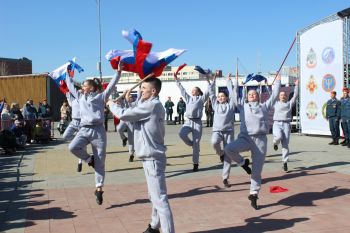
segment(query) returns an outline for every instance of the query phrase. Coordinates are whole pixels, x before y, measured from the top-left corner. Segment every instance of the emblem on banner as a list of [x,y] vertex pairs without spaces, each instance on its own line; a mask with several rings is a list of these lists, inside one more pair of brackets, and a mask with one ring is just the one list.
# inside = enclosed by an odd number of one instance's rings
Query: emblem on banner
[[313,101],[311,101],[307,104],[306,109],[306,114],[308,118],[308,119],[313,120],[317,117],[317,109],[318,111],[316,103]]
[[314,48],[310,48],[310,50],[308,54],[307,55],[306,62],[306,66],[309,68],[314,68],[317,64],[317,59],[316,54],[313,49]]
[[330,74],[327,74],[323,77],[322,82],[322,88],[327,92],[332,92],[336,85],[336,81],[334,76]]
[[324,63],[329,64],[333,62],[335,57],[335,52],[333,48],[331,47],[327,47],[323,50],[322,55],[322,59]]
[[322,109],[322,114],[323,118],[327,120],[326,115],[327,102],[323,104]]
[[317,89],[317,85],[315,81],[315,79],[313,75],[310,75],[309,82],[307,83],[306,88],[310,93],[311,94],[313,94],[316,89]]

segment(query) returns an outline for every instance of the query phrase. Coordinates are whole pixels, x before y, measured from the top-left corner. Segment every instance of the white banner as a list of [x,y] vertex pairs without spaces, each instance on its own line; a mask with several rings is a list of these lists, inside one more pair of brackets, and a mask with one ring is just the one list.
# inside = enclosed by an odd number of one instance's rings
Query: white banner
[[300,37],[300,117],[302,133],[324,135],[330,135],[329,124],[325,117],[326,103],[330,98],[330,91],[336,91],[338,100],[341,96],[341,92],[343,84],[343,21],[340,19],[331,22],[318,25],[303,33]]

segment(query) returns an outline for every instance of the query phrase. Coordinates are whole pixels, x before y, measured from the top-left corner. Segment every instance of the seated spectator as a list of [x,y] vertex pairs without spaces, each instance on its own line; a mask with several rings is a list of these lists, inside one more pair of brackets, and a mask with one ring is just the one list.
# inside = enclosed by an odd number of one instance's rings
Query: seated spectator
[[15,153],[16,151],[16,138],[14,134],[11,131],[7,130],[1,130],[0,133],[0,147],[2,147],[5,151],[6,154],[10,154],[11,155]]
[[42,104],[39,105],[38,112],[39,117],[46,118],[50,118],[52,115],[53,114],[51,106],[49,105],[46,99],[44,99]]
[[15,121],[10,130],[15,136],[16,137],[16,141],[17,147],[23,148],[26,145],[27,137],[24,133],[23,129],[23,125],[22,124],[19,120],[15,120]]
[[6,104],[8,103],[4,103],[3,109],[1,113],[1,129],[4,130],[9,130],[12,124],[12,121],[10,113],[10,109],[9,105]]
[[21,121],[24,119],[23,116],[23,115],[19,107],[19,104],[17,103],[12,103],[11,105],[10,112],[11,118],[15,120],[17,119]]

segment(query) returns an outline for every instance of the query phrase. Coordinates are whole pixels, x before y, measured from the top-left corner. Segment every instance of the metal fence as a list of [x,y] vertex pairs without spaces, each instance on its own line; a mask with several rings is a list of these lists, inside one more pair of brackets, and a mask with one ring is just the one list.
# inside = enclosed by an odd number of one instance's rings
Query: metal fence
[[[26,120],[20,120],[20,121],[23,125],[23,130],[25,134],[26,132],[26,130],[31,130],[36,129],[34,128],[38,126],[42,127],[42,129],[51,131],[50,132],[50,136],[49,136],[52,140],[54,137],[54,120],[53,122],[51,118],[36,118],[38,119],[33,119],[29,120],[25,119]],[[14,125],[14,121],[13,119],[7,120],[8,119],[4,120],[1,119],[0,124],[0,131],[3,130],[10,130],[13,125]],[[30,131],[29,135],[31,133]]]

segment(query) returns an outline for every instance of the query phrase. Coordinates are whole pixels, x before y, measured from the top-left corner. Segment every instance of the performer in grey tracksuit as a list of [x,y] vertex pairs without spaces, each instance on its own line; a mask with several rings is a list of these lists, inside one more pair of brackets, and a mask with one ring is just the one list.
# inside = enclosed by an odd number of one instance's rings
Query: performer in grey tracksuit
[[[116,84],[119,80],[121,73],[121,64],[118,71],[112,79],[105,90],[101,93],[102,86],[98,79],[90,80],[86,80],[83,85],[82,88],[83,93],[78,92],[74,87],[73,82],[69,76],[66,77],[66,82],[70,92],[79,102],[81,116],[80,129],[75,137],[69,145],[69,150],[76,156],[86,162],[95,169],[95,178],[96,188],[95,193],[96,197],[96,201],[100,206],[103,201],[102,193],[103,194],[102,188],[104,183],[105,171],[105,162],[107,141],[106,132],[104,126],[104,109],[105,103],[110,95],[114,90]],[[86,148],[87,144],[91,144],[93,153],[93,157],[87,153]]]
[[[133,162],[134,156],[134,140],[133,127],[132,123],[128,122],[120,121],[120,122],[117,127],[117,130],[123,143],[123,147],[124,145],[125,147],[128,142],[129,159],[129,162]],[[125,135],[125,131],[127,131],[127,138]],[[126,108],[126,105],[125,106]]]
[[278,76],[272,94],[268,100],[263,103],[259,103],[259,97],[256,90],[250,90],[248,93],[248,101],[244,102],[245,94],[243,89],[243,96],[241,101],[237,106],[240,113],[241,126],[240,127],[240,133],[235,141],[228,144],[225,148],[225,155],[230,156],[233,160],[244,168],[245,162],[244,158],[238,153],[251,150],[252,162],[252,172],[249,199],[253,208],[257,209],[258,208],[257,204],[258,194],[261,187],[261,174],[267,150],[267,134],[269,130],[268,117],[268,112],[273,106],[278,96],[281,84],[280,80],[280,76]]
[[[133,123],[129,122],[126,122],[121,120],[117,128],[117,130],[123,142],[123,146],[126,146],[126,142],[128,142],[129,156],[129,162],[133,162],[135,149],[134,148],[134,130]],[[132,95],[127,96],[129,97],[124,97],[122,103],[121,101],[121,106],[127,108],[135,106],[140,97],[140,93],[138,90],[136,99],[134,102]],[[126,137],[124,133],[126,129],[127,131],[128,137]]]
[[291,130],[290,123],[292,119],[292,113],[291,115],[292,108],[296,101],[298,96],[298,80],[296,80],[294,90],[294,94],[291,100],[287,102],[287,96],[285,92],[281,91],[279,95],[279,101],[275,102],[274,109],[273,122],[274,120],[273,129],[273,140],[274,150],[278,150],[278,145],[281,141],[282,149],[282,154],[283,168],[287,173],[288,169],[287,163],[289,159],[289,142]]
[[172,213],[170,207],[168,199],[165,179],[166,157],[165,153],[166,149],[164,142],[165,131],[164,122],[165,111],[162,104],[159,100],[158,94],[161,88],[161,80],[152,77],[143,82],[141,86],[142,96],[135,106],[130,108],[124,109],[120,105],[109,102],[112,113],[122,120],[130,122],[134,124],[135,147],[135,153],[142,161],[147,183],[148,191],[152,207],[152,214],[151,221],[145,233],[159,232],[160,227],[163,233],[171,233],[175,232]]
[[[214,80],[211,88],[209,92],[210,97],[214,113],[213,130],[211,142],[216,152],[220,157],[220,158],[223,163],[223,167],[222,176],[225,187],[230,187],[228,180],[230,172],[232,160],[229,156],[225,156],[223,149],[226,145],[230,143],[233,138],[234,134],[234,126],[232,123],[234,119],[235,109],[237,102],[237,82],[234,83],[234,91],[232,87],[232,82],[229,74],[227,78],[227,85],[228,95],[224,92],[219,92],[216,98],[215,91],[215,80],[216,76],[214,76]],[[221,148],[221,142],[223,142],[223,148]]]
[[[193,153],[192,157],[193,163],[193,171],[198,171],[199,162],[200,142],[202,134],[202,121],[203,107],[209,96],[210,83],[209,80],[209,75],[207,75],[208,87],[205,93],[203,94],[199,87],[194,87],[192,90],[192,96],[189,95],[181,84],[179,80],[175,74],[174,78],[179,89],[186,102],[186,111],[185,116],[188,118],[185,123],[182,127],[179,133],[180,138],[184,141],[185,144],[193,148]],[[189,133],[192,133],[192,141],[188,136]]]
[[[69,125],[66,129],[63,135],[63,139],[66,141],[69,141],[73,139],[80,128],[80,123],[81,119],[80,114],[80,109],[78,100],[69,92],[67,92],[66,95],[67,100],[72,110],[72,120]],[[82,160],[80,159],[78,160],[78,164],[77,171],[80,172],[81,172],[82,168]]]

